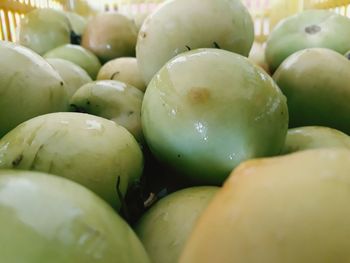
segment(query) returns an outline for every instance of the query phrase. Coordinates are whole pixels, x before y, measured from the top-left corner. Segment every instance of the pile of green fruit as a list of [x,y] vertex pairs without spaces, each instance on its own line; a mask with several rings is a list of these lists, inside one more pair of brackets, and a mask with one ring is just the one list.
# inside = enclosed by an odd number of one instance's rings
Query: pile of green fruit
[[252,18],[240,0],[167,0],[146,17],[133,19],[119,13],[103,13],[87,19],[73,13],[40,8],[27,14],[19,24],[16,43],[0,41],[0,262],[53,263],[140,263],[144,262],[167,263],[276,263],[349,262],[350,209],[346,201],[350,198],[350,51],[350,19],[328,11],[318,10],[306,11],[281,21],[271,33],[265,46],[254,43],[254,31]]

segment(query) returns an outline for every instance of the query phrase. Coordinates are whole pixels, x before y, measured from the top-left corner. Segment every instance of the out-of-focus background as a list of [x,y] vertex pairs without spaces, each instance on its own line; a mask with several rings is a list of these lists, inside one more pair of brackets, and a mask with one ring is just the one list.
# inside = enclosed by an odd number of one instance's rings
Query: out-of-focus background
[[[138,14],[148,13],[155,9],[163,0],[0,0],[0,40],[13,40],[15,37],[15,29],[21,17],[27,12],[36,8],[50,8],[73,11],[83,16],[88,17],[102,11],[118,11],[124,14],[131,16]],[[343,15],[350,16],[350,0],[242,0],[249,10],[255,21],[255,29],[256,41],[262,43],[266,40],[267,36],[274,26],[283,18],[289,15],[294,14],[306,9],[329,9]]]

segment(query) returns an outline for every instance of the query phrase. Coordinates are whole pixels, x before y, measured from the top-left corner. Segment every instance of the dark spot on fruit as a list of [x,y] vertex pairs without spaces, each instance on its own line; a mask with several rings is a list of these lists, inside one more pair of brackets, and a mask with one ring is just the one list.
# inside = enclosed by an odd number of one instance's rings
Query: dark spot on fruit
[[128,114],[128,116],[132,116],[130,115],[134,114],[134,111],[129,111]]
[[179,158],[181,158],[181,155],[179,154],[176,156]]
[[321,31],[321,27],[317,25],[312,25],[310,26],[309,26],[305,28],[305,32],[309,34],[315,34]]
[[141,36],[142,38],[146,38],[147,36],[146,32],[141,32]]
[[207,102],[210,97],[210,92],[207,88],[201,87],[192,87],[188,93],[188,96],[189,100],[193,103],[200,104],[198,103],[203,103]]
[[213,43],[215,48],[220,49],[221,49],[221,48],[218,43],[214,41],[214,43]]
[[185,47],[189,50],[187,51],[191,51],[191,46],[190,48],[187,44]]
[[64,84],[64,82],[61,81],[60,84],[62,87]]
[[112,74],[110,79],[113,80],[115,76],[119,75],[121,73],[118,71]]
[[21,154],[15,158],[12,162],[12,166],[15,167],[16,167],[20,164],[23,159],[23,154]]
[[89,113],[84,109],[86,108],[80,107],[79,106],[74,104],[70,104],[71,111],[75,112],[84,113]]
[[89,100],[85,103],[88,105],[90,105],[90,101]]

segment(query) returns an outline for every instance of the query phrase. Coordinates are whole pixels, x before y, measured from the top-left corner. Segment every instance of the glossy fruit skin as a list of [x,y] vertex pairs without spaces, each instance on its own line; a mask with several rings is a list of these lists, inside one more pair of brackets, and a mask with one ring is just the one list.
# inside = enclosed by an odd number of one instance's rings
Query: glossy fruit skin
[[267,41],[266,52],[266,59],[272,74],[285,59],[297,51],[308,48],[328,48],[340,53],[343,54],[350,49],[350,19],[344,16],[325,10],[309,10],[287,18],[281,21],[270,34]]
[[290,127],[313,126],[313,125],[324,126],[334,128],[344,132],[350,134],[350,97],[350,63],[344,56],[332,50],[320,48],[313,48],[299,51],[295,53],[283,62],[273,76],[273,78],[287,98],[290,117]]
[[135,55],[135,49],[137,37],[137,29],[135,23],[130,19],[122,14],[109,12],[111,13],[101,13],[90,19],[88,23],[82,39],[82,46],[91,51],[104,63],[115,58],[133,56]]
[[45,9],[36,9],[32,11],[27,14],[22,18],[18,29],[17,30],[17,42],[22,45],[31,49],[37,53],[41,55],[45,54],[48,51],[62,45],[70,43],[71,30],[71,26],[69,21],[65,14],[62,12],[51,9],[43,8]]
[[255,157],[279,154],[282,149],[287,131],[288,121],[288,112],[285,98],[273,81],[263,70],[249,62],[247,58],[224,50],[214,49],[201,49],[182,54],[168,62],[157,74],[152,80],[145,93],[142,108],[142,123],[144,135],[152,152],[161,160],[179,171],[187,177],[199,183],[221,184],[235,167],[242,161]]
[[31,118],[44,114],[57,111],[67,111],[67,101],[65,89],[65,85],[62,78],[58,74],[44,59],[31,50],[22,46],[8,42],[0,41],[0,109],[0,138],[19,124]]
[[189,188],[178,191],[167,196],[160,200],[145,213],[138,223],[135,228],[136,233],[145,247],[153,263],[177,263],[183,249],[184,245],[201,213],[206,207],[220,188],[216,187],[209,187],[203,186]]
[[93,263],[98,262],[111,263],[118,262],[130,263],[149,262],[148,256],[137,237],[126,223],[104,201],[87,189],[69,180],[51,175],[37,172],[0,170],[0,223],[1,227],[0,246],[0,262],[33,263],[43,262],[58,263]]
[[97,57],[90,51],[78,45],[67,44],[56,48],[47,52],[44,56],[45,59],[52,58],[59,58],[67,60],[72,62],[76,64],[85,70],[94,81],[101,67],[101,64]]
[[138,181],[143,169],[143,156],[139,146],[133,136],[124,128],[108,120],[87,114],[77,113],[53,113],[34,118],[18,126],[0,140],[0,169],[15,169],[41,171],[65,177],[81,184],[93,191],[118,210],[120,206],[120,199],[117,191],[118,179],[120,193],[123,198],[130,185]]
[[146,88],[145,82],[143,80],[140,72],[138,66],[136,58],[128,57],[121,58],[115,59],[108,62],[102,66],[97,76],[97,80],[115,80],[123,82],[135,87],[144,92]]
[[89,83],[81,87],[70,100],[71,110],[74,111],[83,112],[105,118],[114,122],[126,128],[139,142],[143,141],[141,122],[141,107],[144,93],[134,87],[119,81],[111,80],[104,80]]
[[67,96],[67,101],[68,103],[70,99],[77,90],[82,86],[87,83],[92,82],[92,80],[85,70],[83,69],[79,66],[67,60],[56,58],[49,58],[47,60],[52,67],[56,70],[63,79],[66,85],[65,85]]
[[251,47],[254,39],[254,33],[253,22],[247,10],[239,0],[172,0],[164,3],[145,20],[139,33],[136,49],[136,54],[138,61],[140,70],[144,80],[148,84],[152,78],[171,58],[190,49],[207,48],[219,48],[248,56]]
[[300,151],[311,149],[326,148],[346,148],[350,150],[350,137],[346,134],[338,130],[326,127],[316,126],[309,126],[305,127],[301,127],[288,130],[286,141],[283,152],[283,154],[287,154],[295,152]]
[[319,149],[295,153],[281,157],[248,161],[235,170],[201,216],[186,246],[179,263],[207,263],[211,262],[232,263],[261,263],[282,262],[286,263],[335,262],[347,262],[350,257],[348,246],[350,211],[348,203],[350,196],[350,151],[345,149]]

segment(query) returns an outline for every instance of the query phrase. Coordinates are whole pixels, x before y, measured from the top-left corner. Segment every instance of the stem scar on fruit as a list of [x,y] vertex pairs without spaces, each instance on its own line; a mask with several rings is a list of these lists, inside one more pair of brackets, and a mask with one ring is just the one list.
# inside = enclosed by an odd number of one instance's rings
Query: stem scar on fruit
[[121,73],[118,71],[112,74],[110,79],[113,80],[115,76],[119,75]]
[[191,46],[190,48],[187,44],[185,47],[189,50],[187,51],[191,51]]
[[13,167],[14,167],[18,166],[23,159],[23,154],[21,154],[15,158],[12,162]]

